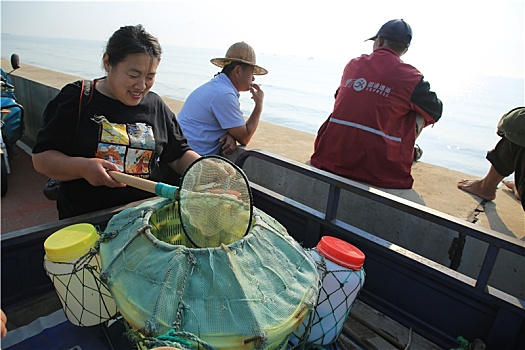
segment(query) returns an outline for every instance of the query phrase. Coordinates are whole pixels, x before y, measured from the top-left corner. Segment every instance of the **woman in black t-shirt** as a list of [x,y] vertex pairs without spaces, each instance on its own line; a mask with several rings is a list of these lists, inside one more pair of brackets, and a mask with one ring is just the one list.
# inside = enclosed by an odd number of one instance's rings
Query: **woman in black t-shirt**
[[111,36],[102,59],[107,75],[94,81],[89,103],[79,112],[81,81],[66,85],[54,99],[50,101],[44,113],[44,123],[37,136],[37,140],[33,150],[33,164],[37,171],[61,182],[57,202],[60,219],[121,205],[153,196],[149,193],[126,186],[114,180],[108,175],[107,170],[115,170],[156,181],[176,183],[178,179],[164,177],[173,170],[178,174],[183,174],[187,167],[200,156],[189,147],[173,113],[158,95],[149,90],[153,86],[162,51],[157,39],[150,34],[140,25],[122,27]]

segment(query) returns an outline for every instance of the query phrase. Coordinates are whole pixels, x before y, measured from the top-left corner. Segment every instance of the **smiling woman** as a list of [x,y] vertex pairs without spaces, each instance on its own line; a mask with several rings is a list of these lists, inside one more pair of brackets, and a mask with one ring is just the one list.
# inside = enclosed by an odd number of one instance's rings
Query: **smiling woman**
[[[49,103],[44,113],[44,123],[38,134],[33,150],[33,164],[37,171],[61,182],[58,192],[57,205],[60,219],[71,217],[151,197],[151,193],[126,186],[111,177],[107,171],[118,171],[170,184],[185,171],[189,164],[200,157],[187,144],[174,115],[158,95],[150,91],[155,80],[156,70],[161,57],[162,51],[157,39],[146,31],[141,25],[120,27],[109,39],[103,58],[107,76],[94,80],[89,104],[79,111],[79,95],[85,93],[83,81],[69,84]],[[171,171],[174,178],[165,178]],[[78,120],[70,117],[78,113]]]
[[138,105],[154,84],[159,58],[154,58],[144,53],[130,54],[125,61],[120,62],[115,65],[110,64],[110,56],[106,53],[104,56],[103,63],[107,73],[107,77],[101,80],[98,86],[99,91],[107,96],[119,101],[129,106]]

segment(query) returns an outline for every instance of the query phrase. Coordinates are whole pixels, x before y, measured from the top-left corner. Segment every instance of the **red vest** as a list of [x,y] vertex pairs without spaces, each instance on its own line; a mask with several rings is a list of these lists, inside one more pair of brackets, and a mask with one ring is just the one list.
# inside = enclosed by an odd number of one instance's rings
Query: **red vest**
[[411,188],[413,183],[411,171],[416,133],[416,114],[422,115],[429,126],[441,117],[442,105],[423,78],[422,74],[414,67],[405,63],[389,48],[381,47],[369,55],[363,55],[350,61],[345,68],[332,113],[319,130],[314,145],[314,152],[311,158],[311,164],[318,168],[332,172],[338,175],[383,188]]

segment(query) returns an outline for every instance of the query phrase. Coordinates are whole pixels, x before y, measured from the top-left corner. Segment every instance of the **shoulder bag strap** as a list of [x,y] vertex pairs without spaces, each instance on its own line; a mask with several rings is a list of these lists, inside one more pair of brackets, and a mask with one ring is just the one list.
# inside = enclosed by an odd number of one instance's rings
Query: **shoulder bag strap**
[[81,89],[80,93],[78,110],[77,125],[75,132],[75,135],[78,130],[81,116],[86,107],[90,102],[92,98],[93,94],[92,91],[94,88],[94,81],[84,80],[82,80],[81,85]]

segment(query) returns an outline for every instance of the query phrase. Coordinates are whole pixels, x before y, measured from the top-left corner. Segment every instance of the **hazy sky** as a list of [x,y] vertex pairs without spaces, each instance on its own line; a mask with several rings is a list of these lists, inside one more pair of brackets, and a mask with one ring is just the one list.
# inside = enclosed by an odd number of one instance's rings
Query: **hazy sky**
[[225,52],[230,45],[238,41],[246,41],[259,53],[296,55],[310,57],[325,57],[344,62],[372,50],[372,43],[363,40],[376,34],[380,26],[390,19],[403,18],[411,25],[414,35],[411,47],[403,60],[414,65],[426,75],[438,74],[445,68],[460,75],[467,73],[524,77],[524,24],[525,12],[523,0],[451,0],[431,1],[379,0],[358,1],[344,0],[301,1],[293,0],[238,0],[222,1],[212,0],[126,1],[26,1],[1,0],[1,33],[56,37],[106,40],[119,26],[141,23],[165,45],[189,46],[221,49]]

